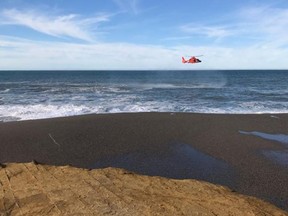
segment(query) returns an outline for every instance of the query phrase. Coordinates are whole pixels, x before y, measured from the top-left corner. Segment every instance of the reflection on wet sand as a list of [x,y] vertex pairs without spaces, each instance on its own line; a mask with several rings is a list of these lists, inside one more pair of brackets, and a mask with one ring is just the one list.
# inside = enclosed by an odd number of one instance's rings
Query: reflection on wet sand
[[[239,133],[247,135],[252,135],[260,137],[264,139],[275,141],[276,141],[282,144],[283,146],[288,148],[288,135],[282,134],[271,134],[260,132],[255,131],[249,132],[243,131],[239,131]],[[270,150],[265,150],[261,152],[268,158],[283,166],[288,166],[288,149],[286,150],[281,150],[283,151],[276,150],[278,151]]]
[[141,152],[139,151],[131,153],[123,154],[97,161],[92,167],[95,168],[115,167],[122,168],[142,174],[153,176],[159,176],[178,179],[188,179],[192,178],[230,186],[234,184],[233,180],[234,176],[232,169],[229,165],[222,161],[218,160],[191,147],[190,145],[181,143],[171,144],[168,149],[164,150],[164,152]]
[[279,165],[286,166],[288,167],[288,150],[284,151],[274,151],[270,150],[272,151],[263,151],[263,153],[265,156],[279,164]]

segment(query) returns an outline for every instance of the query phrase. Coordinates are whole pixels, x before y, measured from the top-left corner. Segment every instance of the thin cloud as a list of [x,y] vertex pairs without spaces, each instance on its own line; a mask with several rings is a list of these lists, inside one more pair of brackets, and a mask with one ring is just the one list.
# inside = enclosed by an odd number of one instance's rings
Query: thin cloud
[[[283,69],[287,68],[287,61],[288,49],[274,47],[268,49],[264,47],[243,47],[236,49],[230,47],[212,46],[176,46],[168,48],[164,46],[140,45],[129,43],[101,43],[83,44],[69,43],[32,41],[0,36],[0,47],[6,51],[0,53],[0,59],[4,60],[0,62],[0,68],[5,69],[96,69],[100,70],[109,69],[183,69],[262,69]],[[181,56],[185,53],[192,53],[204,54],[202,64],[194,65],[186,65],[181,63]],[[266,54],[269,50],[269,56]]]
[[244,24],[247,24],[246,32],[251,34],[258,35],[262,35],[262,39],[269,42],[276,41],[282,41],[283,45],[287,45],[288,41],[288,8],[275,8],[267,6],[263,6],[261,7],[252,7],[243,9],[239,12],[239,16]]
[[96,17],[88,18],[82,18],[76,14],[72,14],[61,16],[49,16],[44,14],[40,12],[32,11],[22,11],[14,9],[7,10],[3,10],[1,15],[4,20],[1,24],[12,25],[19,25],[27,27],[39,32],[49,35],[57,37],[68,37],[80,39],[86,41],[92,41],[94,40],[92,32],[90,30],[91,26],[96,25],[99,23],[109,20],[109,16],[104,14]]
[[[216,24],[215,25],[211,24],[188,23],[179,27],[181,31],[186,35],[183,36],[200,36],[207,39],[224,43],[227,45],[231,42],[237,43],[238,41],[242,44],[248,46],[252,44],[256,44],[260,46],[273,47],[273,46],[284,47],[288,45],[288,8],[279,8],[268,5],[262,5],[260,6],[254,6],[242,8],[229,15],[229,17],[225,16],[219,18],[218,22],[226,23],[222,25]],[[213,21],[217,23],[217,20]]]
[[114,1],[122,11],[127,12],[131,12],[136,15],[138,14],[140,10],[139,9],[139,0],[114,0]]
[[188,40],[192,38],[192,36],[179,36],[177,37],[168,37],[161,39],[164,41],[175,41],[184,40]]
[[210,38],[214,38],[218,39],[226,37],[232,35],[233,33],[231,30],[226,27],[220,26],[199,26],[195,26],[195,24],[188,24],[180,27],[181,30],[186,33],[193,35],[201,35]]
[[221,25],[218,24],[214,25],[212,24],[208,25],[204,23],[193,24],[188,24],[180,26],[180,30],[188,36],[201,36],[205,38],[213,39],[215,41],[227,42],[226,38],[227,39],[233,38],[233,41],[237,41],[247,45],[253,43],[257,43],[257,45],[268,46],[288,46],[288,8],[279,8],[273,7],[269,5],[262,5],[264,6],[250,7],[246,7],[234,12],[228,19],[219,18],[223,24]]

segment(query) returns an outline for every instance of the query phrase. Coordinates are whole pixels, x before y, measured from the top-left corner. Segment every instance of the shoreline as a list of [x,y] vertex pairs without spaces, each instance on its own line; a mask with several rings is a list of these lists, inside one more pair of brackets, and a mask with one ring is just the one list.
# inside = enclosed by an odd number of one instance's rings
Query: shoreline
[[0,124],[3,123],[17,122],[36,121],[49,120],[67,118],[72,118],[84,116],[105,115],[128,115],[133,114],[131,115],[140,114],[170,114],[172,115],[177,114],[202,115],[234,115],[238,116],[245,115],[270,115],[270,117],[275,118],[279,118],[276,116],[283,115],[288,115],[288,112],[271,112],[273,113],[266,112],[252,113],[254,112],[248,113],[250,112],[244,113],[228,113],[230,112],[224,113],[226,112],[220,113],[222,112],[216,113],[195,112],[176,112],[178,111],[172,112],[174,111],[157,112],[153,111],[149,112],[132,112],[128,111],[130,112],[110,112],[112,113],[106,112],[80,114],[63,116],[59,116],[43,118],[27,119],[23,119],[15,117],[16,120],[7,120],[9,121],[0,120]]
[[[100,166],[92,167],[101,162],[103,167],[112,165],[131,166],[136,173],[157,175],[157,165],[164,161],[160,170],[166,170],[165,161],[175,165],[177,158],[184,158],[179,165],[183,166],[195,163],[185,153],[199,157],[202,165],[206,163],[202,173],[207,173],[206,167],[213,162],[220,163],[219,167],[224,166],[223,174],[219,171],[212,173],[212,180],[205,176],[201,176],[201,172],[196,173],[200,179],[216,183],[220,179],[225,181],[220,183],[240,193],[253,196],[267,201],[287,211],[288,207],[288,166],[279,163],[272,158],[267,157],[263,152],[287,152],[287,146],[279,141],[268,139],[251,134],[244,134],[240,131],[249,133],[254,131],[271,135],[279,134],[288,135],[288,114],[210,114],[188,113],[172,113],[129,113],[107,114],[91,114],[78,116],[36,120],[29,120],[13,122],[4,122],[0,124],[0,163],[15,162],[30,162],[34,160],[40,163],[51,165],[70,165],[82,168],[100,168]],[[191,170],[185,174],[185,168],[180,179],[191,176]],[[154,163],[154,170],[147,170],[147,166]],[[218,172],[219,176],[213,182],[213,178]],[[174,170],[180,170],[178,166]],[[230,167],[226,170],[225,165]]]

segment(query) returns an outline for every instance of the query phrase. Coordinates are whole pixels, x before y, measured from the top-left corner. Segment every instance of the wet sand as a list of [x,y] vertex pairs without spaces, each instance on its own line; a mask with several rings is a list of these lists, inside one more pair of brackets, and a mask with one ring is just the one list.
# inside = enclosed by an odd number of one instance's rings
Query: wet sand
[[[228,186],[233,190],[246,195],[251,195],[267,201],[283,209],[288,210],[288,165],[285,161],[287,152],[287,144],[285,144],[285,135],[288,135],[288,114],[234,115],[209,114],[168,113],[137,113],[133,114],[114,114],[92,115],[29,121],[0,123],[0,163],[13,162],[29,162],[34,160],[40,163],[51,165],[70,165],[83,168],[101,168],[111,166],[123,168],[139,173],[153,176],[157,175],[176,179],[191,178],[203,180]],[[257,136],[261,133],[272,135],[284,135],[284,141]]]

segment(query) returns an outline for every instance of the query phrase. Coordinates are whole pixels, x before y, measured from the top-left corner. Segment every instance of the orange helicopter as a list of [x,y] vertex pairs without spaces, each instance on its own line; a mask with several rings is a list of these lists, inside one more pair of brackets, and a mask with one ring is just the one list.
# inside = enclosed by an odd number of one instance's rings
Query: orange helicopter
[[191,57],[187,60],[186,61],[184,57],[182,57],[182,63],[191,63],[191,64],[203,62],[199,59],[195,57],[200,57],[198,56],[193,56]]

